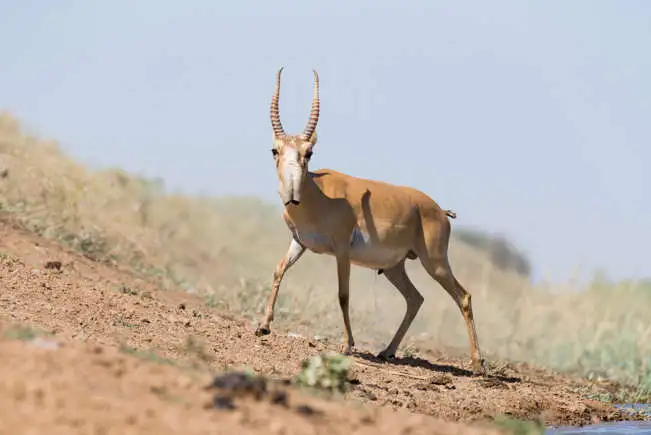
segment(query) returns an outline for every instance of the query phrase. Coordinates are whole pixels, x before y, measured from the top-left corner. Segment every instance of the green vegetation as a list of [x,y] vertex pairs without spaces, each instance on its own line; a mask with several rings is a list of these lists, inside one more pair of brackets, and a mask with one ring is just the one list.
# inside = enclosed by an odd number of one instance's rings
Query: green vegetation
[[36,328],[30,326],[18,325],[14,325],[7,328],[3,331],[3,338],[10,340],[15,340],[30,341],[36,338],[53,336],[52,334],[46,331]]
[[[272,270],[288,248],[289,236],[280,217],[280,208],[255,198],[232,197],[212,198],[166,194],[160,180],[148,180],[117,170],[90,171],[65,155],[55,143],[27,136],[13,117],[0,114],[0,211],[10,212],[33,232],[55,239],[96,259],[130,265],[134,271],[158,280],[163,288],[184,288],[204,296],[210,305],[252,318],[260,314],[270,289]],[[463,230],[453,220],[453,238],[450,249],[450,261],[460,282],[472,293],[475,316],[482,347],[492,356],[548,366],[557,369],[622,382],[632,387],[618,389],[605,400],[649,400],[651,382],[651,282],[611,282],[599,276],[583,289],[573,285],[532,285],[527,278],[530,267],[526,257],[503,238]],[[338,306],[334,262],[330,257],[307,254],[287,273],[278,298],[275,326],[289,326],[292,332],[341,340],[343,328]],[[378,349],[387,344],[403,316],[404,300],[382,275],[353,267],[351,279],[351,318],[357,342],[368,342]],[[424,272],[417,261],[408,262],[408,272],[426,300],[406,338],[403,349],[438,346],[455,347],[467,352],[467,337],[462,317],[450,297]]]
[[158,355],[152,351],[148,351],[135,348],[123,345],[124,346],[120,346],[120,351],[126,354],[131,355],[144,361],[148,361],[160,364],[167,365],[178,365],[175,361]]
[[346,392],[349,385],[348,372],[351,364],[351,360],[343,355],[332,352],[321,354],[303,361],[301,371],[297,376],[295,381],[298,386],[320,389],[332,392],[338,392],[342,393]]
[[455,231],[455,235],[458,240],[476,249],[480,252],[487,254],[492,264],[496,267],[506,271],[512,271],[525,277],[529,277],[531,273],[531,267],[530,262],[526,255],[509,241],[502,235],[492,235],[478,230],[474,230],[467,228],[460,228]]
[[496,426],[510,434],[515,435],[542,435],[545,433],[546,429],[543,423],[539,421],[528,421],[511,418],[507,416],[500,416],[495,419]]

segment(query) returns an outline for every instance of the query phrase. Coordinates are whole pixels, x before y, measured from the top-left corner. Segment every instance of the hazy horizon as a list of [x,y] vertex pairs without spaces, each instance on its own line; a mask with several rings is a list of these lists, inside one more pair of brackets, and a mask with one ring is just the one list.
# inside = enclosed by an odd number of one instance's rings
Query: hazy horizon
[[56,4],[32,1],[0,5],[0,48],[5,56],[0,66],[0,109],[10,110],[36,136],[58,140],[68,154],[93,167],[117,166],[150,177],[162,177],[169,189],[195,194],[257,196],[279,205],[270,150],[272,132],[268,112],[276,71],[284,65],[280,110],[286,132],[300,132],[309,115],[313,67],[321,78],[321,115],[312,169],[330,167],[351,174],[419,188],[458,214],[455,224],[503,233],[530,256],[536,278],[568,279],[579,266],[587,272],[600,268],[613,278],[651,277],[645,242],[650,239],[651,205],[645,200],[644,162],[650,159],[651,123],[645,122],[651,112],[651,58],[643,53],[651,40],[651,4],[638,1],[514,2],[444,2],[438,1],[330,3],[168,1],[89,3],[62,0]]

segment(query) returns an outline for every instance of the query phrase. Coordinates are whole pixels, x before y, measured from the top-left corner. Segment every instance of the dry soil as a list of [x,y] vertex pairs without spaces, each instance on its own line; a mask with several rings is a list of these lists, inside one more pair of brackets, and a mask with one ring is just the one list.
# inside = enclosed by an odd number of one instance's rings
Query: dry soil
[[526,419],[539,419],[550,425],[575,425],[631,418],[617,409],[580,396],[586,382],[528,366],[491,362],[488,378],[472,377],[466,359],[455,359],[434,351],[385,363],[376,360],[369,349],[356,355],[350,377],[354,380],[352,388],[342,399],[327,400],[307,394],[281,382],[268,387],[282,391],[262,397],[237,396],[232,408],[214,405],[215,390],[206,388],[217,373],[245,367],[276,381],[289,380],[300,371],[301,361],[326,350],[339,350],[336,345],[275,329],[268,337],[255,337],[253,324],[234,313],[220,312],[206,304],[204,298],[192,294],[159,290],[154,282],[134,275],[124,268],[96,262],[24,230],[7,214],[0,216],[0,325],[4,338],[0,343],[0,433],[130,434],[205,433],[336,434],[340,433],[490,434],[487,424],[497,415]]

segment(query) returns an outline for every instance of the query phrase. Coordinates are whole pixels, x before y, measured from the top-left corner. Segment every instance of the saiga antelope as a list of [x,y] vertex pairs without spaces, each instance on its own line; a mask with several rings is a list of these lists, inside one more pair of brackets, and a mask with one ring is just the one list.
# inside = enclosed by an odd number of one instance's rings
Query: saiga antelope
[[353,353],[354,343],[349,314],[349,284],[351,263],[383,273],[406,299],[406,312],[391,342],[377,357],[387,360],[395,357],[395,353],[425,299],[406,275],[405,260],[419,258],[424,268],[450,295],[458,306],[465,320],[469,339],[473,371],[477,375],[486,375],[485,364],[480,352],[471,303],[471,296],[454,277],[448,261],[448,246],[451,229],[449,218],[455,218],[454,212],[441,209],[437,203],[421,191],[412,188],[359,178],[328,169],[309,171],[308,165],[317,141],[316,128],[319,117],[319,76],[314,70],[314,86],[311,113],[303,133],[299,135],[288,135],[284,132],[279,115],[279,96],[282,67],[277,73],[275,92],[271,100],[270,114],[273,131],[273,143],[272,152],[279,182],[279,193],[284,205],[283,218],[293,237],[288,250],[273,273],[273,283],[262,319],[256,331],[257,336],[269,334],[280,285],[285,273],[302,255],[306,249],[319,254],[327,254],[336,257],[338,281],[338,296],[345,328],[345,354]]

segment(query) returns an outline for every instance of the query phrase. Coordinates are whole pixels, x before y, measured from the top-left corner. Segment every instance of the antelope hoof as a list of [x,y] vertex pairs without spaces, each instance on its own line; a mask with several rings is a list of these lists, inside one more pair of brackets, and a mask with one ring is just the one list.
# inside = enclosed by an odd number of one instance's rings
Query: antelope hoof
[[348,356],[349,356],[353,355],[354,351],[354,346],[345,346],[344,348],[343,355]]
[[385,350],[381,352],[376,356],[381,360],[386,361],[388,361],[387,362],[395,359],[395,353],[391,353],[386,350]]
[[486,377],[487,373],[485,362],[482,358],[481,360],[477,360],[473,361],[472,367],[473,375],[475,376],[479,376]]
[[255,333],[256,336],[261,337],[259,336],[269,335],[271,331],[270,330],[269,326],[260,325],[256,330]]

